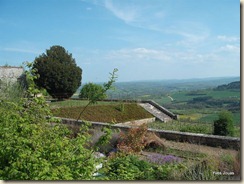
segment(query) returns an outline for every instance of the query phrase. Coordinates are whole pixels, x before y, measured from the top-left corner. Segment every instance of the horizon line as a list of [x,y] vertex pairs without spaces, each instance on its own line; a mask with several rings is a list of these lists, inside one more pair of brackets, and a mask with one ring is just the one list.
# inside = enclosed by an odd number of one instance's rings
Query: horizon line
[[[168,81],[176,81],[191,80],[195,80],[210,79],[232,78],[240,78],[241,80],[241,76],[219,76],[217,77],[202,77],[188,78],[176,79],[178,78],[162,79],[144,79],[138,80],[122,81],[117,81],[114,83],[122,83],[137,82],[153,82]],[[101,83],[104,83],[104,80],[103,82],[99,81],[100,82],[85,81],[87,82],[81,82],[85,84],[88,83],[99,83],[97,84]]]

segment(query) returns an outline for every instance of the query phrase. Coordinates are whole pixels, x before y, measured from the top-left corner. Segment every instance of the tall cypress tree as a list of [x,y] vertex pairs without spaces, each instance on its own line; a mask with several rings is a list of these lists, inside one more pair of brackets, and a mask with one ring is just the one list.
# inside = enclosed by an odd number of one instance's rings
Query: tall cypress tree
[[82,74],[82,69],[78,66],[77,66],[74,58],[72,58],[72,54],[68,53],[62,46],[52,46],[51,48],[41,55],[34,60],[33,69],[37,69],[37,73],[39,74],[39,78],[35,79],[35,82],[38,87],[45,88],[50,95],[54,98],[62,99],[71,97],[76,91],[81,84]]

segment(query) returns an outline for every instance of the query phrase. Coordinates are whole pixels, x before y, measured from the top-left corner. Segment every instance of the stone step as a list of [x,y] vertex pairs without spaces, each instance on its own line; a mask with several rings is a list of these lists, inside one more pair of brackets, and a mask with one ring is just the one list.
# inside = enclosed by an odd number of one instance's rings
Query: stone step
[[163,122],[167,122],[172,120],[172,118],[167,115],[152,105],[148,103],[139,103],[139,105],[145,109],[147,111],[157,118],[159,120]]

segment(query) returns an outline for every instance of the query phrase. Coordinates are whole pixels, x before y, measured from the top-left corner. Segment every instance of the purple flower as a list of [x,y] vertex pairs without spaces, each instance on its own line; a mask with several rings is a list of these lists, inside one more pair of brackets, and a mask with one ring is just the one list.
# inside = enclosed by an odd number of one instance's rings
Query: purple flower
[[147,158],[149,162],[157,164],[173,163],[177,163],[182,161],[182,159],[178,157],[171,155],[165,155],[154,153],[152,154],[150,154]]

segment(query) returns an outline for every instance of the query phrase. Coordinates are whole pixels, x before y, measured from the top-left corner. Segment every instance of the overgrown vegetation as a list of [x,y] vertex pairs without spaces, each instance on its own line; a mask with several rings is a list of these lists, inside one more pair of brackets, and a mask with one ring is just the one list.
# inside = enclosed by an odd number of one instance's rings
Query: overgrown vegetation
[[170,180],[175,179],[171,176],[173,172],[180,172],[180,170],[185,167],[184,166],[180,164],[163,164],[159,165],[154,163],[150,163],[149,161],[141,159],[141,157],[137,155],[131,155],[117,154],[109,158],[104,167],[101,171],[102,177],[100,178],[104,179],[113,180]]
[[[87,132],[87,126],[81,127],[81,133],[75,138],[70,139],[69,137],[71,133],[67,127],[58,123],[54,118],[45,118],[51,116],[50,111],[43,97],[37,96],[39,92],[35,87],[33,80],[36,77],[27,72],[27,77],[29,81],[29,88],[25,93],[24,98],[19,98],[19,101],[11,101],[11,98],[1,98],[0,109],[0,159],[1,163],[0,168],[0,179],[5,180],[85,180],[92,179],[95,168],[96,160],[93,156],[93,150],[86,148],[86,144],[89,138]],[[52,122],[57,122],[54,126],[49,125]]]
[[135,120],[147,118],[152,118],[153,116],[138,105],[134,103],[135,104],[128,103],[124,104],[124,109],[122,112],[120,109],[122,104],[118,103],[114,103],[106,104],[107,103],[100,105],[96,105],[88,106],[85,110],[85,106],[68,107],[62,108],[58,108],[52,109],[53,115],[55,116],[67,118],[76,119],[81,111],[84,111],[81,118],[79,119],[83,120],[101,122],[110,122],[117,123]]
[[[140,127],[131,129],[127,132],[122,132],[118,135],[117,140],[112,140],[112,130],[108,127],[101,129],[101,133],[93,143],[91,131],[92,129],[88,123],[83,124],[75,134],[58,120],[52,117],[51,110],[43,97],[39,95],[40,91],[36,87],[33,81],[36,77],[32,75],[36,71],[27,71],[26,74],[29,88],[25,91],[16,92],[18,88],[12,85],[13,89],[8,87],[1,91],[0,100],[0,173],[0,179],[5,180],[215,180],[232,179],[230,178],[216,176],[213,171],[218,171],[223,168],[230,172],[232,168],[235,175],[240,173],[240,155],[224,155],[219,159],[206,159],[207,155],[189,151],[173,149],[164,145],[165,142],[154,134],[149,134],[145,125]],[[99,95],[94,95],[82,109],[78,107],[79,111],[78,117],[84,118],[85,112],[89,109],[90,105],[97,103],[99,99]],[[103,150],[108,155],[97,159],[96,151],[105,149],[107,144],[111,144],[114,141],[115,146],[113,152]],[[109,90],[115,80],[113,72],[108,83],[104,83],[103,92]],[[128,110],[132,112],[125,104],[122,108],[119,102],[114,109],[123,114]],[[154,153],[148,151],[153,149]],[[97,131],[92,132],[97,135]],[[27,65],[32,68],[31,64]]]
[[19,101],[20,98],[23,97],[24,89],[22,85],[16,82],[12,83],[13,82],[3,81],[1,79],[0,84],[0,99],[7,99],[15,102]]

